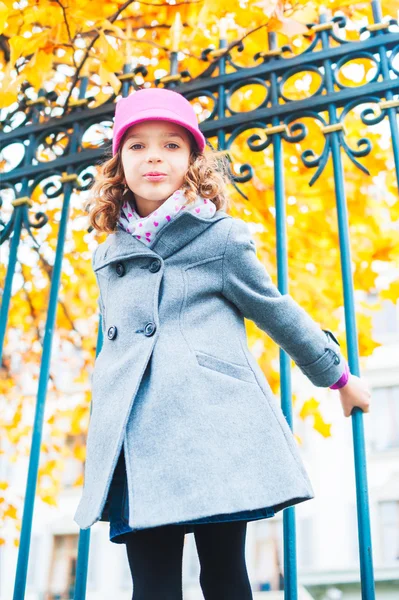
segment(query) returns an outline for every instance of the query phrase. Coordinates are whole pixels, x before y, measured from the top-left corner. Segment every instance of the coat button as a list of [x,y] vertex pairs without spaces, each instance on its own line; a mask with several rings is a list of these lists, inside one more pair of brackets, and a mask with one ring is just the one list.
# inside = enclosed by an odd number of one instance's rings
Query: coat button
[[151,336],[155,333],[156,327],[155,323],[151,322],[150,322],[146,324],[144,332],[145,331],[145,336]]
[[121,262],[120,262],[116,264],[116,271],[117,275],[121,277],[125,274],[126,270],[125,269],[125,265]]
[[338,365],[339,364],[341,359],[340,360],[340,355],[335,352],[335,351],[328,347],[328,349],[326,346],[325,350],[333,354],[334,356],[333,362]]
[[157,272],[160,270],[161,266],[161,262],[157,259],[153,261],[152,261],[149,267],[149,270],[153,273]]
[[111,326],[108,328],[107,335],[109,339],[113,339],[116,337],[117,333],[117,327],[115,326]]

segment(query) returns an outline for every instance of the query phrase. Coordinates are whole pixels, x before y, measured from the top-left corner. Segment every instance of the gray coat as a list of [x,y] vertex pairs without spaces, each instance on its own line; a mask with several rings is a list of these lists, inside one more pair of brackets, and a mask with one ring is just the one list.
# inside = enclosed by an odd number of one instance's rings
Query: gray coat
[[210,220],[189,212],[181,212],[161,230],[150,248],[120,228],[97,247],[93,257],[93,266],[99,287],[104,341],[96,360],[92,378],[92,409],[87,439],[84,488],[74,519],[83,530],[104,518],[103,512],[114,469],[123,443],[127,473],[130,528],[139,529],[193,520],[213,515],[270,507],[277,511],[314,497],[314,492],[300,456],[295,439],[263,372],[248,347],[244,318],[251,320],[285,350],[315,386],[328,387],[340,379],[345,363],[338,345],[288,294],[281,295],[257,255],[254,241],[245,221],[218,210]]

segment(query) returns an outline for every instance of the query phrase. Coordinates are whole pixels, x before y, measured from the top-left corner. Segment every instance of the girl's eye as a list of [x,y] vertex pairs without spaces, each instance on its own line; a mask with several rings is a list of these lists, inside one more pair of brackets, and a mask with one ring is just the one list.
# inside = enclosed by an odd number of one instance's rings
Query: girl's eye
[[[135,149],[135,147],[140,146],[141,146],[143,145],[138,143],[133,145],[132,145],[130,149]],[[179,148],[179,146],[177,144],[173,143],[168,143],[167,146],[171,146],[170,145],[177,147],[175,148]]]

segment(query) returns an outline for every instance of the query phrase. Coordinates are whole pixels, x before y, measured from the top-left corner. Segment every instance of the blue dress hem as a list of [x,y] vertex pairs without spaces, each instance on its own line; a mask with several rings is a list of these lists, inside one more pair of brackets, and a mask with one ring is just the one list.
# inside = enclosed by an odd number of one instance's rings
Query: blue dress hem
[[[128,503],[126,472],[123,449],[122,448],[109,489],[110,509],[110,531],[109,536],[111,541],[115,543],[126,543],[126,534],[130,533],[137,530],[129,526],[128,519],[129,508]],[[230,513],[223,513],[204,517],[197,519],[173,523],[169,525],[178,525],[185,526],[185,533],[190,533],[194,531],[194,526],[199,524],[236,521],[243,520],[248,521],[274,517],[275,511],[273,507],[264,507],[261,508]]]

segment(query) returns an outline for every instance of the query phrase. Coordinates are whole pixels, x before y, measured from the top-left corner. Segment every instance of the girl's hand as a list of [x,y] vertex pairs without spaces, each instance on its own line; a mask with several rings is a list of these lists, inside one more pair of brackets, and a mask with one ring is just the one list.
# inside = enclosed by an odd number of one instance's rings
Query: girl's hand
[[345,386],[339,389],[341,403],[344,411],[344,415],[347,417],[351,416],[352,409],[355,407],[359,407],[364,412],[368,413],[370,409],[370,403],[371,393],[368,385],[365,380],[353,374],[349,374],[349,379]]

